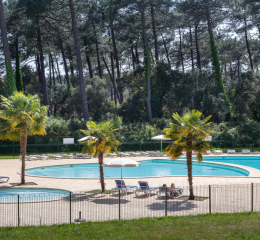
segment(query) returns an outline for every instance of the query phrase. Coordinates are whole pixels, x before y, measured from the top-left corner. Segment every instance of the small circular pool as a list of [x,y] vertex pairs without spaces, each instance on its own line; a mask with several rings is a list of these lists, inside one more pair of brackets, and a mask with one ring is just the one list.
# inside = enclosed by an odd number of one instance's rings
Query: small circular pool
[[[123,177],[149,177],[160,176],[187,175],[187,168],[186,161],[180,160],[170,161],[172,160],[160,160],[158,159],[156,160],[141,161],[141,166],[128,168],[123,168]],[[99,178],[99,164],[73,164],[71,165],[65,165],[42,167],[27,169],[25,174],[32,175],[51,177],[74,178]],[[193,175],[202,176],[248,176],[249,172],[241,168],[219,164],[209,163],[199,163],[196,161],[194,161],[192,171]],[[121,175],[121,168],[114,168],[104,167],[104,176],[107,178],[119,178]]]
[[14,202],[18,201],[18,197],[20,202],[42,201],[54,200],[69,196],[71,192],[64,190],[57,189],[39,188],[2,188],[4,189],[0,189],[0,202]]

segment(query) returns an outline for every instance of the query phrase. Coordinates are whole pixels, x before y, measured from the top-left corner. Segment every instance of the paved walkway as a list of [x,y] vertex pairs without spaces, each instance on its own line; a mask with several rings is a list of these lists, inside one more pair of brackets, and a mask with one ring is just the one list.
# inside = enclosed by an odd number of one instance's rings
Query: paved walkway
[[[73,179],[67,178],[65,179],[49,177],[38,177],[26,176],[26,181],[38,184],[30,187],[56,188],[69,190],[74,192],[81,191],[87,191],[96,189],[100,189],[99,179]],[[204,176],[193,177],[193,182],[194,186],[198,185],[221,184],[249,183],[253,182],[256,183],[260,183],[260,171],[253,168],[243,167],[245,169],[249,171],[250,173],[249,177],[202,177]],[[20,181],[21,161],[18,159],[5,159],[0,161],[0,176],[9,176],[10,178],[9,183],[0,183],[0,187],[10,187],[10,183],[19,183]],[[97,163],[97,158],[90,159],[74,159],[50,160],[26,161],[26,168],[30,168],[44,166],[58,165],[69,164],[92,163]],[[151,177],[141,178],[145,181],[148,181],[150,186],[159,186],[165,183],[169,185],[170,183],[174,182],[176,186],[188,186],[187,176],[175,176],[171,177]],[[126,184],[137,185],[140,178],[127,178],[125,180]],[[115,186],[114,179],[105,179],[106,189],[110,189]],[[158,157],[134,157],[131,159],[138,161],[156,159],[158,159]],[[104,163],[112,159],[110,158],[105,158]],[[260,156],[260,154],[250,154],[250,156]],[[166,159],[170,159],[167,157],[161,157],[159,158]],[[246,156],[242,155],[236,154],[236,156]],[[229,156],[225,154],[221,156]]]

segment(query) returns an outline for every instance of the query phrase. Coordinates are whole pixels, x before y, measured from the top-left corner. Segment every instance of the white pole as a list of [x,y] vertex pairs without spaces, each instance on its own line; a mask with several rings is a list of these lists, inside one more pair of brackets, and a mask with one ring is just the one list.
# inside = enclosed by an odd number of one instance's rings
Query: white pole
[[162,138],[161,140],[161,153],[162,151]]

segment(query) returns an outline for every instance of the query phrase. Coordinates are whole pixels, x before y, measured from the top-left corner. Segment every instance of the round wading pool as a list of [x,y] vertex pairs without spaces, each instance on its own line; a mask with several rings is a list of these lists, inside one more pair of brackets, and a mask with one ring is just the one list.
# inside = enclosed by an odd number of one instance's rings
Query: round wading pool
[[[187,175],[187,166],[185,160],[177,160],[173,161],[169,160],[163,160],[157,159],[155,160],[141,161],[141,166],[137,167],[127,168],[123,168],[123,177],[149,177],[170,176],[174,176]],[[71,165],[65,165],[42,167],[28,169],[24,172],[29,175],[32,175],[50,177],[75,178],[99,178],[99,164],[73,164]],[[229,166],[221,164],[207,163],[199,163],[194,160],[192,169],[194,177],[195,176],[248,176],[249,172],[241,168],[237,167]],[[104,176],[107,178],[119,178],[121,175],[121,168],[104,168]]]
[[3,188],[1,189],[0,190],[0,202],[17,202],[19,198],[19,202],[44,201],[54,200],[70,196],[70,192],[65,190],[56,189],[40,188]]

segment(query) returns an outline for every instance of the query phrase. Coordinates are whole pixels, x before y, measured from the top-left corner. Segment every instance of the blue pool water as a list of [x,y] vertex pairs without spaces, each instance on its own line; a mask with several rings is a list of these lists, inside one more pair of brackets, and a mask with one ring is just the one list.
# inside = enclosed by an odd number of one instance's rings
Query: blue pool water
[[[160,176],[183,175],[187,175],[187,170],[186,161],[174,160],[176,161],[166,160],[149,160],[147,161],[141,161],[141,166],[128,168],[123,168],[123,177],[143,177]],[[76,178],[99,178],[99,164],[74,164],[72,165],[67,165],[53,166],[34,168],[26,170],[26,174],[33,175],[53,177]],[[249,172],[240,168],[233,167],[210,163],[199,163],[195,161],[193,163],[193,175],[214,176],[248,176]],[[121,175],[121,168],[114,168],[104,167],[104,174],[106,178],[119,178]]]
[[251,167],[260,170],[260,157],[255,157],[247,156],[243,157],[237,156],[227,156],[229,157],[222,156],[224,157],[221,156],[217,157],[203,157],[203,161],[207,161],[223,163],[227,163],[234,164]]
[[59,199],[64,197],[68,197],[70,194],[70,192],[65,190],[56,189],[36,188],[1,188],[0,191],[0,202],[17,202],[18,200],[18,195],[19,197],[19,201],[22,202],[27,201],[25,202],[32,201],[42,201]]

